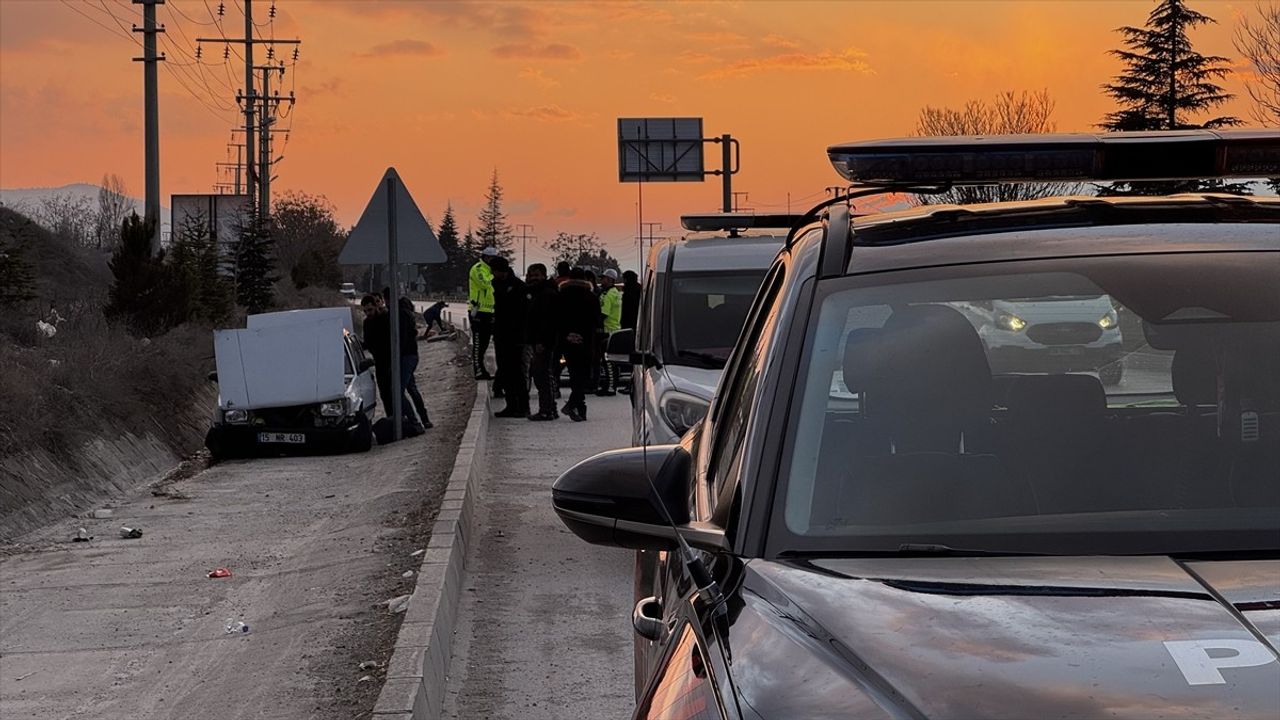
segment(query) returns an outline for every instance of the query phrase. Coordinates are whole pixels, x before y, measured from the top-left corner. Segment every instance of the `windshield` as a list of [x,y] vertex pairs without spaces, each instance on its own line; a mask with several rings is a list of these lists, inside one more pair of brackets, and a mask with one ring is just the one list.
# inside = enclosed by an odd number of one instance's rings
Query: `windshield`
[[1280,263],[1275,253],[1204,253],[1023,262],[897,272],[827,281],[820,285],[817,321],[811,326],[798,409],[794,416],[782,507],[783,547],[788,550],[893,550],[911,542],[1006,552],[1127,553],[1280,547]]
[[718,369],[723,367],[738,337],[753,299],[764,276],[765,269],[707,274],[676,274],[672,277],[669,298],[670,331],[665,349],[666,361],[671,364],[697,366]]

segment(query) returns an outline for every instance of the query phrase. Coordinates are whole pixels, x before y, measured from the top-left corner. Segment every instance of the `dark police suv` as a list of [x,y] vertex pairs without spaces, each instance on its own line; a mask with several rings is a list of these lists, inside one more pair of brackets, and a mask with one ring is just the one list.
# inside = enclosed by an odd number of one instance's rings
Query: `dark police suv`
[[[845,200],[820,206],[794,231],[765,277],[706,418],[677,445],[618,450],[583,461],[555,482],[554,507],[570,530],[592,543],[648,550],[637,570],[637,718],[1251,718],[1280,718],[1280,199],[1197,194],[1066,198],[962,207],[938,206],[850,220],[850,200],[870,192],[922,193],[954,185],[1018,181],[1136,181],[1148,187],[1175,180],[1280,176],[1280,133],[1188,131],[1173,133],[922,139],[852,144],[828,149],[835,168],[855,185]],[[1097,372],[1042,362],[1030,351],[994,360],[979,308],[1099,302],[1115,310],[1073,323],[1126,319],[1123,381],[1105,385]],[[1048,328],[1045,353],[1086,328]]]

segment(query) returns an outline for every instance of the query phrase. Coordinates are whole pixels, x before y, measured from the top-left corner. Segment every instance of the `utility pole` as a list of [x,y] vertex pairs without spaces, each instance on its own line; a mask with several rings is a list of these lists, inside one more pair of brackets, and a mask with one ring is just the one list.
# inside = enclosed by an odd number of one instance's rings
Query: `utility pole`
[[[254,65],[254,45],[301,45],[301,39],[255,38],[252,10],[252,0],[241,0],[245,18],[245,29],[244,38],[196,38],[197,42],[241,44],[244,48],[245,72],[245,87],[242,93],[237,95],[237,101],[241,102],[244,112],[246,191],[251,204],[257,204],[260,218],[266,219],[265,207],[269,204],[269,197],[255,194],[255,183],[258,184],[258,193],[262,191],[263,184],[259,176],[270,171],[259,168],[255,162],[255,152],[262,152],[261,144],[255,149],[255,129],[259,122],[255,115],[258,111],[259,95],[256,91],[254,71],[262,68]],[[271,95],[264,81],[263,96]]]
[[[233,144],[229,143],[227,146],[228,150],[236,149],[236,163],[224,162],[215,163],[217,167],[222,168],[233,169],[234,175],[234,182],[232,185],[235,194],[242,194],[242,176],[241,174],[243,166],[243,146],[237,143]],[[220,183],[224,185],[227,183]]]
[[144,159],[145,165],[145,219],[152,229],[151,251],[154,256],[161,251],[158,116],[158,62],[165,60],[164,55],[157,55],[156,34],[165,32],[164,27],[156,27],[156,5],[164,4],[165,0],[132,0],[133,4],[143,5],[143,29],[134,25],[132,31],[144,33],[144,57],[132,59],[144,63],[144,105],[145,119],[144,123],[145,145]]
[[270,95],[270,66],[263,66],[259,68],[262,74],[262,91],[259,104],[259,161],[257,165],[259,178],[258,207],[260,219],[265,222],[270,215],[270,182],[272,170],[270,143],[271,130],[270,125],[273,121],[273,114],[269,113]]
[[[649,242],[648,245],[651,249],[653,240],[653,231],[654,227],[662,229],[663,224],[660,222],[643,222],[642,225],[648,229]],[[639,263],[640,268],[644,268],[644,258],[646,254],[645,240],[642,232],[640,240],[641,259]]]
[[533,230],[535,226],[528,224],[519,224],[516,226],[521,232],[520,238],[522,242],[522,251],[521,256],[522,270],[527,271],[527,239],[536,239],[536,235],[528,235],[527,233]]

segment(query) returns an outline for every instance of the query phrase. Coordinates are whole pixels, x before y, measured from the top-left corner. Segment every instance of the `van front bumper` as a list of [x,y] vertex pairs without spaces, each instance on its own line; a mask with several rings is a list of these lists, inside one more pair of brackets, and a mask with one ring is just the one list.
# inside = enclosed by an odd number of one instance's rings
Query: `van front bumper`
[[[232,456],[282,454],[329,454],[346,452],[359,430],[358,417],[353,417],[339,425],[322,427],[284,427],[278,426],[215,424],[211,427],[206,436],[205,446],[216,455]],[[265,436],[280,436],[302,436],[302,443],[266,441]]]

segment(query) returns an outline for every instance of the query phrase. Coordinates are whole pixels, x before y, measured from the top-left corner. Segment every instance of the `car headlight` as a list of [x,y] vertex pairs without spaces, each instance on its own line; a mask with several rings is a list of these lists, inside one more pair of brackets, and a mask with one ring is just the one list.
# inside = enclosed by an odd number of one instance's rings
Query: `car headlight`
[[1105,330],[1110,329],[1116,326],[1117,322],[1115,315],[1109,313],[1098,319],[1097,323],[1099,327]]
[[663,419],[676,435],[682,436],[691,428],[699,423],[705,415],[709,406],[706,401],[692,396],[677,392],[670,392],[662,396],[659,406]]
[[241,409],[229,409],[224,411],[223,416],[224,422],[234,424],[240,424],[247,423],[249,419],[249,411]]
[[996,323],[999,328],[1013,332],[1019,332],[1026,328],[1027,324],[1024,320],[1017,316],[1009,313],[1001,313],[997,318]]
[[347,413],[347,403],[345,398],[327,402],[320,404],[320,415],[323,417],[344,417]]

